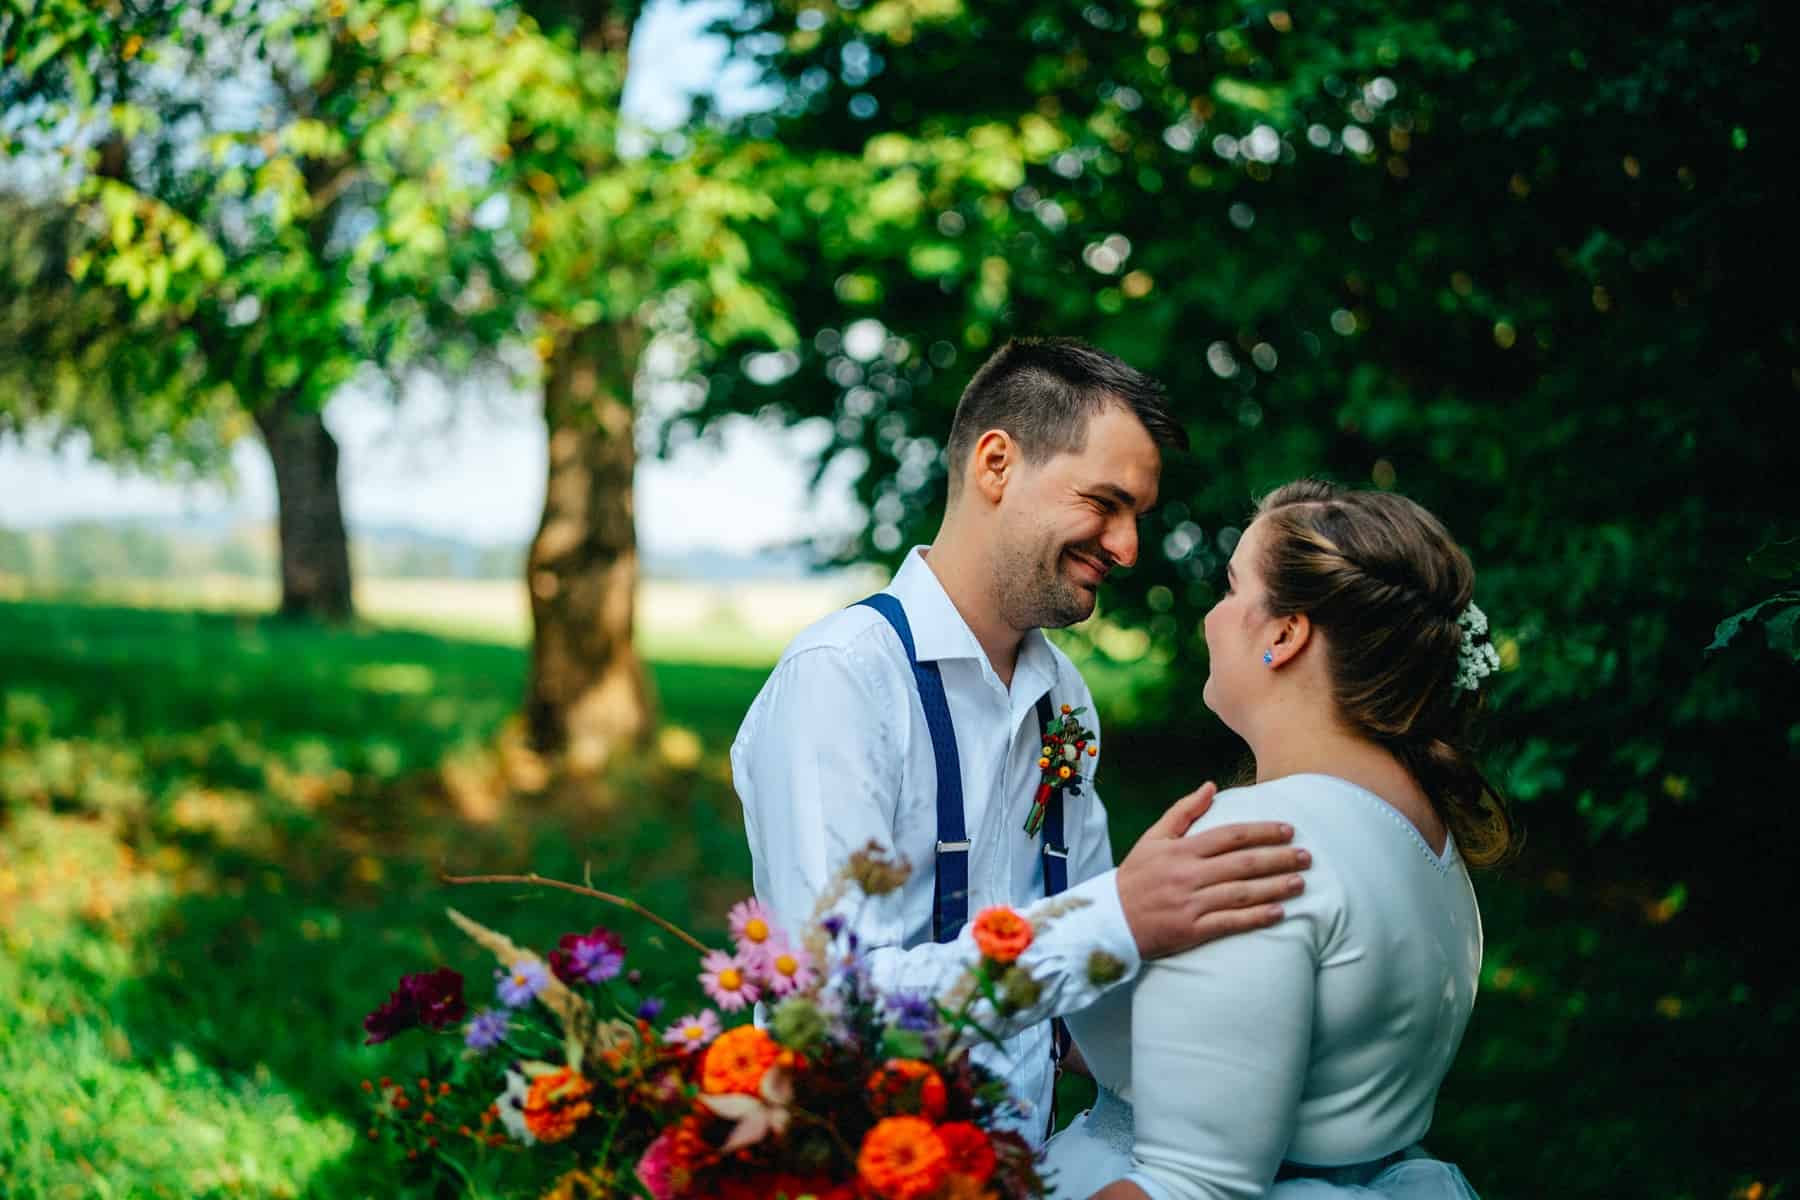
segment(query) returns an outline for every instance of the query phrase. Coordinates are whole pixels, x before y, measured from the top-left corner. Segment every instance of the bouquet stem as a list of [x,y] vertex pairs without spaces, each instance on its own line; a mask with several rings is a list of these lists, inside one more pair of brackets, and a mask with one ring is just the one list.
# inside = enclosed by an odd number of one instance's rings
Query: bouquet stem
[[487,883],[498,884],[507,883],[560,889],[589,897],[628,910],[659,926],[700,954],[705,955],[710,948],[672,922],[649,910],[631,899],[581,885],[541,876],[534,872],[526,874],[494,874],[467,876],[440,875],[443,882],[456,885]]

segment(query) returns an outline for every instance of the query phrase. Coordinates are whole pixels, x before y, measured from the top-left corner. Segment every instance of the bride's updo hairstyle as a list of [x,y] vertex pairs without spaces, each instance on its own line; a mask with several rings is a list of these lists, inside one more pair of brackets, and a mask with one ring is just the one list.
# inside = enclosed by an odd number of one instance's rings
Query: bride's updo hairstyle
[[1505,860],[1514,845],[1514,830],[1505,802],[1474,763],[1469,750],[1469,726],[1480,706],[1480,696],[1456,685],[1463,630],[1457,620],[1471,602],[1474,586],[1473,566],[1440,521],[1415,502],[1393,493],[1347,489],[1309,478],[1285,485],[1262,499],[1255,518],[1264,525],[1263,580],[1271,616],[1305,615],[1326,637],[1329,673],[1340,714],[1352,730],[1387,748],[1410,771],[1452,833],[1466,862],[1481,867]]

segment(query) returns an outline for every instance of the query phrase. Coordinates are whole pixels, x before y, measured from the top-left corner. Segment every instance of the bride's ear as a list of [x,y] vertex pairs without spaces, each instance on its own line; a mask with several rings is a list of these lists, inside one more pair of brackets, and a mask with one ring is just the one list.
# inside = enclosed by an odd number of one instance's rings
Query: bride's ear
[[1283,619],[1271,649],[1271,666],[1279,666],[1297,656],[1310,641],[1312,630],[1310,619],[1305,613],[1291,615]]

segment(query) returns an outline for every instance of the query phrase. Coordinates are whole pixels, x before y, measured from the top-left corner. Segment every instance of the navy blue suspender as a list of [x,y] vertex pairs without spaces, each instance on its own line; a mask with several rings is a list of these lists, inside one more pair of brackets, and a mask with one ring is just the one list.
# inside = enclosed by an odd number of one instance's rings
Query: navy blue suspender
[[[888,593],[879,593],[858,603],[883,615],[898,636],[907,655],[932,740],[937,780],[936,799],[937,825],[933,923],[934,940],[941,943],[954,941],[968,918],[968,857],[971,844],[965,828],[962,782],[953,726],[938,663],[919,661],[907,617],[899,599]],[[1067,889],[1067,866],[1062,789],[1054,789],[1045,812],[1043,858],[1046,896],[1053,896]],[[1041,697],[1036,705],[1041,735],[1051,718],[1052,710],[1049,696]]]
[[[1043,827],[1044,843],[1042,849],[1046,896],[1057,896],[1067,888],[1067,845],[1064,834],[1064,791],[1060,788],[1054,788],[1047,802]],[[1038,699],[1036,706],[1041,738],[1045,733],[1052,719],[1052,707],[1049,694]]]

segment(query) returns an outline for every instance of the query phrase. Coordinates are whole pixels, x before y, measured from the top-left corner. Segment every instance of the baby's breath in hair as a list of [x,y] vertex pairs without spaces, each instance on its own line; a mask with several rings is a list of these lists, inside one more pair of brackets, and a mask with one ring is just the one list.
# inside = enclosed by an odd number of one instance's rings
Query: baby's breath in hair
[[1482,679],[1497,672],[1502,664],[1499,655],[1488,636],[1489,625],[1487,617],[1472,601],[1457,620],[1463,632],[1458,652],[1458,666],[1455,683],[1458,688],[1473,691],[1479,690]]

